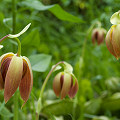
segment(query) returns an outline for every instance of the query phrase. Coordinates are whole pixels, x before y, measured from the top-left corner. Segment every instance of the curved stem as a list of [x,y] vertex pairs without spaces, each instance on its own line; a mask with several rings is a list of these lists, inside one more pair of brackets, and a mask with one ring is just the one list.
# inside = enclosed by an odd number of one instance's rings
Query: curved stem
[[0,39],[0,43],[2,43],[7,37],[8,39],[9,34]]
[[41,91],[39,96],[37,110],[36,119],[38,120],[39,118],[39,114],[41,110],[42,102],[43,93],[49,78],[50,78],[50,77],[52,73],[59,64],[63,64],[64,62],[65,61],[60,61],[62,62],[59,62],[51,69],[46,78],[42,86]]
[[[17,56],[20,56],[21,54],[21,43],[19,39],[18,38],[14,38],[14,39],[17,43],[18,45],[18,49]],[[1,40],[0,38],[0,44],[7,38],[8,38],[9,35],[4,36]]]
[[17,56],[19,56],[20,58],[21,52],[21,43],[19,39],[18,38],[14,38],[18,44],[18,49]]
[[41,90],[39,98],[40,97],[44,96],[43,95],[44,90],[49,78],[54,70],[59,64],[64,63],[62,60],[61,62],[59,62],[51,69],[46,78],[43,84]]
[[18,120],[18,91],[16,91],[16,93],[14,95],[14,120]]

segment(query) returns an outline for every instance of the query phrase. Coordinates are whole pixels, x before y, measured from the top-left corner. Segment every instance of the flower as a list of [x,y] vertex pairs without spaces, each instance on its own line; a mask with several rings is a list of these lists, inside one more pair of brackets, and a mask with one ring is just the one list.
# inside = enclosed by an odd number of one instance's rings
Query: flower
[[96,41],[98,45],[99,45],[104,42],[104,36],[106,31],[102,28],[95,28],[94,30],[93,28],[92,37],[92,42],[94,45]]
[[61,72],[57,74],[54,79],[53,84],[53,89],[57,97],[58,96],[61,94],[61,99],[62,99],[67,95],[71,98],[73,98],[76,94],[78,90],[78,82],[76,78],[75,77],[74,81],[72,75],[66,72]]
[[116,57],[116,59],[120,58],[120,24],[116,25],[112,25],[112,26],[108,32],[106,36],[106,41],[105,39],[107,47],[109,51],[112,55]]
[[9,99],[10,99],[17,89],[19,87],[20,94],[22,99],[24,100],[24,104],[23,105],[26,103],[29,97],[33,84],[33,75],[30,62],[28,58],[24,56],[22,56],[18,57],[16,54],[12,53],[7,53],[3,55],[0,58],[0,90],[4,89],[4,99],[6,104]]

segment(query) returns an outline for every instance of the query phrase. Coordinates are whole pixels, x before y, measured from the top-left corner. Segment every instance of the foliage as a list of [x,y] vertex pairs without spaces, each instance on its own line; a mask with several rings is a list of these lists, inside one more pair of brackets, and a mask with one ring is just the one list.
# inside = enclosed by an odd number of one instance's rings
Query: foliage
[[[102,27],[107,30],[111,27],[110,18],[113,13],[119,10],[119,0],[103,0],[99,1],[93,0],[42,0],[16,0],[16,4],[17,8],[16,14],[17,18],[16,23],[16,34],[22,29],[29,23],[31,23],[30,29],[20,37],[21,42],[22,46],[22,55],[26,56],[29,58],[32,65],[34,80],[32,92],[28,101],[21,111],[20,106],[22,105],[22,101],[23,100],[19,99],[19,120],[26,119],[35,120],[36,110],[36,103],[38,99],[42,84],[52,65],[60,61],[67,61],[74,66],[74,73],[78,79],[79,85],[79,91],[74,99],[70,100],[67,97],[63,100],[59,100],[55,96],[53,92],[51,92],[53,79],[57,72],[55,72],[48,82],[44,95],[48,97],[44,97],[44,104],[42,107],[42,111],[40,115],[41,120],[51,119],[51,120],[56,118],[56,115],[58,120],[100,120],[119,120],[120,118],[119,111],[120,113],[120,74],[119,70],[120,66],[120,61],[115,59],[109,52],[107,49],[105,42],[99,46],[96,44],[94,45],[92,44],[91,35],[92,30],[91,27],[94,28],[98,25],[92,25],[99,21],[102,23]],[[12,6],[10,0],[0,0],[0,34],[1,38],[6,35],[12,32]],[[3,99],[3,90],[0,93],[0,120],[9,119],[13,119],[13,115],[12,113],[14,109],[13,103],[13,99],[10,99],[9,103],[4,104]],[[8,40],[3,43],[4,47],[0,51],[0,55],[5,54],[3,53],[14,51],[16,52],[17,48],[16,44],[13,40]],[[88,34],[89,28],[90,30]]]

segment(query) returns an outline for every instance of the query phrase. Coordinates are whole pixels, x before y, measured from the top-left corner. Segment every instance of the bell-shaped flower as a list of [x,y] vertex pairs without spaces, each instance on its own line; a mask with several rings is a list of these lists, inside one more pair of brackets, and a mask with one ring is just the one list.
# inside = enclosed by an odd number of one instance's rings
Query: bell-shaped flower
[[95,28],[94,30],[93,28],[92,35],[92,42],[94,45],[96,41],[98,45],[99,45],[104,42],[104,37],[106,32],[105,29],[101,28]]
[[54,79],[53,84],[53,89],[56,95],[57,96],[61,95],[61,99],[65,98],[66,94],[67,95],[71,98],[73,98],[76,94],[78,90],[78,83],[77,79],[73,79],[72,75],[69,73],[65,72],[61,72],[57,74]]
[[19,87],[20,94],[22,99],[24,100],[24,104],[23,105],[26,103],[29,97],[33,84],[33,75],[31,65],[29,59],[27,57],[23,56],[18,57],[16,54],[12,53],[7,53],[3,55],[0,58],[0,66],[1,64],[0,69],[0,89],[4,89],[4,99],[6,104],[9,99],[10,99],[17,89]]
[[113,25],[108,32],[106,36],[106,44],[108,49],[110,53],[116,57],[117,59],[120,58],[120,24],[116,25]]

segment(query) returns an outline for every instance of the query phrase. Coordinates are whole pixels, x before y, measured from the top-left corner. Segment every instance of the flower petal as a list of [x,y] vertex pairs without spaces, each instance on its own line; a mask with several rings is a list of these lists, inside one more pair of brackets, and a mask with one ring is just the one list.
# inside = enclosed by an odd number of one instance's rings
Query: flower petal
[[32,89],[33,83],[33,75],[31,65],[29,59],[27,57],[23,56],[23,77],[21,81],[19,86],[20,94],[23,100],[24,100],[24,105],[23,103],[22,108],[27,101],[29,97],[30,93]]
[[61,85],[60,81],[62,74],[62,72],[61,72],[57,74],[54,79],[53,84],[53,89],[57,97],[58,97],[61,91]]
[[14,55],[15,56],[13,56],[8,69],[5,80],[5,84],[4,99],[6,104],[7,102],[15,92],[17,89],[20,83],[22,77],[23,67],[23,62],[22,57],[18,57]]
[[[69,94],[69,97],[72,98],[75,96],[78,90],[78,82],[76,78],[75,80],[75,84],[73,85],[72,86],[68,94]],[[73,81],[73,80],[72,79],[72,81]]]
[[118,26],[113,27],[112,40],[111,42],[113,46],[113,48],[116,54],[117,58],[119,58],[120,56],[120,25],[116,25]]
[[14,53],[10,52],[10,53],[3,54],[0,58],[0,59],[1,65],[2,63],[7,57],[11,57],[14,56]]
[[1,91],[4,87],[4,82],[3,81],[1,71],[0,74],[0,89]]
[[1,67],[1,72],[4,83],[5,81],[6,74],[7,72],[9,67],[12,57],[8,57],[2,62]]
[[104,40],[104,32],[101,30],[99,30],[98,37],[98,41],[97,42],[99,46]]
[[64,78],[61,92],[61,99],[62,99],[67,95],[70,90],[71,84],[71,75],[67,73],[64,72]]
[[107,49],[108,47],[109,52],[117,58],[117,56],[113,48],[113,46],[111,42],[112,40],[112,27],[108,32],[106,36],[106,40],[105,38]]
[[[5,53],[7,54],[3,54],[0,58],[0,65],[2,65],[6,58],[9,57],[11,57],[15,54],[11,53]],[[4,87],[4,81],[2,75],[3,69],[1,67],[0,69],[0,89],[1,91]],[[5,73],[4,75],[6,75]],[[6,69],[4,69],[4,70],[5,70]]]
[[120,24],[120,11],[116,12],[111,16],[110,21],[111,23],[115,25]]
[[92,33],[92,43],[95,44],[98,34],[98,30],[96,29],[94,29]]

